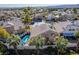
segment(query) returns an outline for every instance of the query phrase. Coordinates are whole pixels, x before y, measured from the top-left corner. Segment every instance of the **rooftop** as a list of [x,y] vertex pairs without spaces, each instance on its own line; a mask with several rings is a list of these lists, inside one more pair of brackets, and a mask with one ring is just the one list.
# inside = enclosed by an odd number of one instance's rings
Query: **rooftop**
[[32,28],[31,33],[31,37],[34,37],[41,34],[50,30],[51,30],[49,26],[46,24],[41,24],[39,25],[38,25]]

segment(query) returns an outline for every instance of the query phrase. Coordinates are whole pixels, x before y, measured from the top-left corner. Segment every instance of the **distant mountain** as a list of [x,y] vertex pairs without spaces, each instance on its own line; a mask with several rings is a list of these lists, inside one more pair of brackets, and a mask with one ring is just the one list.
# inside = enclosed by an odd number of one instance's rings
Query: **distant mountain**
[[74,4],[76,5],[64,5],[52,6],[46,6],[49,8],[79,8],[79,4]]

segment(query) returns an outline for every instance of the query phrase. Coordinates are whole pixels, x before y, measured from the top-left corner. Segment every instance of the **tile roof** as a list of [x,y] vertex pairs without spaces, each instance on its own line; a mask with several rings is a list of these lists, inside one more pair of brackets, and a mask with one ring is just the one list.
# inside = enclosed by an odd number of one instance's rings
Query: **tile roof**
[[49,26],[46,24],[40,24],[42,25],[38,25],[32,28],[31,33],[31,37],[34,37],[41,34],[46,32],[50,30],[51,30]]

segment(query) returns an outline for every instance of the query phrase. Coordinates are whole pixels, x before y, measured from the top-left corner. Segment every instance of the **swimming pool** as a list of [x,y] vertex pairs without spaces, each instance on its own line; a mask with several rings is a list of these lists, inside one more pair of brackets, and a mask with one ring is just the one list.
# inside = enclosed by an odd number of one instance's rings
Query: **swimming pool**
[[29,40],[30,36],[31,35],[27,35],[21,40],[20,44],[23,45],[24,44]]

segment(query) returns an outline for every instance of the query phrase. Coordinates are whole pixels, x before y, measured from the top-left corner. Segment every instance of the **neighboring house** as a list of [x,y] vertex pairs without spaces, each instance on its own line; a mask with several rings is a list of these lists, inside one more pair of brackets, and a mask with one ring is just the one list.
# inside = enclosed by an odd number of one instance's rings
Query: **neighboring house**
[[9,33],[15,33],[16,32],[20,33],[20,32],[24,31],[24,27],[25,27],[23,23],[22,24],[21,20],[16,19],[14,20],[8,21],[3,23],[3,26],[6,28]]
[[48,15],[46,21],[47,22],[55,21],[55,15],[54,17],[51,13],[49,14]]
[[65,27],[65,31],[75,31],[73,32],[78,31],[79,31],[79,20],[77,21],[72,21],[71,24],[70,24]]
[[68,26],[66,25],[70,25],[72,23],[69,21],[65,21],[63,22],[58,22],[53,24],[53,27],[55,27],[55,31],[58,33],[60,33],[64,31],[64,29]]
[[45,24],[45,22],[41,21],[43,22],[36,22],[31,26],[33,27],[38,26],[42,24]]
[[58,19],[61,21],[72,20],[74,19],[74,17],[71,13],[71,15],[65,14],[63,15],[61,15]]
[[65,31],[78,31],[79,29],[79,27],[74,25],[68,25],[65,29]]
[[5,22],[3,26],[4,26],[4,27],[9,33],[13,33],[14,31],[14,24],[10,22]]
[[35,23],[36,22],[41,22],[45,19],[44,18],[41,14],[36,14],[32,20],[34,21],[31,21]]
[[72,14],[74,13],[70,10],[67,10],[66,13],[68,14]]
[[64,29],[64,32],[63,30],[62,35],[68,38],[76,39],[75,36],[75,32],[78,31],[79,31],[79,27],[77,23],[76,22],[75,20],[74,23],[71,24],[66,26]]
[[20,21],[17,17],[16,19],[9,21],[14,24],[14,28],[16,32],[18,30],[25,27],[21,20]]
[[75,20],[77,21],[74,21],[74,25],[79,27],[79,20]]
[[53,40],[53,36],[54,32],[47,24],[39,24],[41,25],[37,25],[33,27],[31,31],[31,35],[30,38],[37,37],[35,36],[41,35],[45,37],[48,37],[49,40]]

